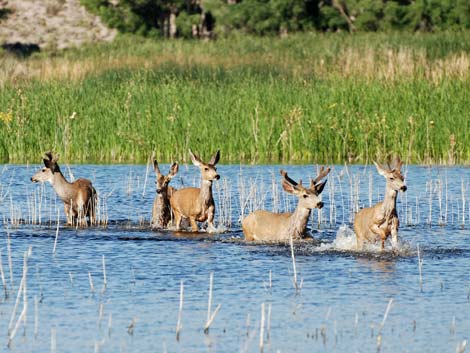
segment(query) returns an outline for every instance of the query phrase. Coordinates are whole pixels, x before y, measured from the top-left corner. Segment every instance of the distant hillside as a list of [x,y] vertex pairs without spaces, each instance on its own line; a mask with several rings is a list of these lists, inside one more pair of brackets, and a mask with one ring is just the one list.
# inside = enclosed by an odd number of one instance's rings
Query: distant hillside
[[116,30],[107,28],[98,17],[87,12],[84,7],[80,5],[79,0],[0,0],[0,44],[11,43],[33,44],[38,45],[41,49],[48,48],[54,48],[61,49],[69,47],[79,46],[84,43],[100,41],[112,41],[116,34]]

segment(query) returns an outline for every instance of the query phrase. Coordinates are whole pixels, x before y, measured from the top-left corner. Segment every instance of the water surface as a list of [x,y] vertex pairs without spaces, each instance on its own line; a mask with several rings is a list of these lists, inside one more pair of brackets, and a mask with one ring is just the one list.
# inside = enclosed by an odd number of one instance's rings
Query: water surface
[[[6,352],[50,352],[55,346],[57,352],[165,352],[258,352],[262,304],[265,303],[264,352],[453,352],[470,335],[470,263],[469,226],[470,170],[465,168],[432,168],[411,166],[406,169],[407,193],[398,195],[401,246],[399,252],[380,253],[374,247],[363,253],[354,252],[354,235],[350,231],[354,210],[378,202],[384,193],[385,181],[372,167],[334,167],[323,194],[324,208],[320,213],[315,210],[309,223],[314,240],[296,244],[295,251],[300,290],[294,288],[291,252],[288,244],[269,245],[244,243],[240,225],[240,218],[255,209],[293,210],[296,199],[280,189],[279,169],[284,167],[292,178],[307,181],[315,175],[315,167],[309,166],[220,166],[221,180],[214,183],[218,234],[193,236],[150,230],[148,226],[155,190],[153,171],[146,166],[121,165],[117,166],[82,165],[62,166],[63,174],[90,178],[100,194],[103,216],[110,221],[107,226],[80,229],[65,227],[62,205],[49,185],[31,184],[30,177],[40,166],[5,165],[0,167],[0,216],[3,222],[0,232],[2,264],[9,296],[0,300],[0,343]],[[8,348],[8,329],[22,275],[24,254],[29,248],[26,317]],[[178,188],[199,184],[198,169],[192,166],[182,166],[172,185]],[[210,272],[214,275],[212,312],[219,303],[221,307],[207,335],[203,331],[207,316]],[[177,323],[181,280],[184,284],[184,302],[179,342],[175,333]],[[22,295],[12,321],[14,327],[25,304]],[[422,285],[420,281],[417,251],[418,243],[422,257]],[[10,244],[13,279],[8,262],[8,236]],[[105,264],[107,283],[104,287],[103,260]],[[391,299],[391,306],[385,319],[384,315]],[[52,249],[58,233],[55,255]],[[95,289],[90,288],[90,275]],[[170,167],[162,164],[162,172]]]

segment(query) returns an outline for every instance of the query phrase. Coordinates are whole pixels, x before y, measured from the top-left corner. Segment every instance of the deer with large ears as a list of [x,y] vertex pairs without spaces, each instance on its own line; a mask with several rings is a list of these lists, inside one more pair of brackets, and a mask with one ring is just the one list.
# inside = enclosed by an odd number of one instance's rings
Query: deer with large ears
[[173,177],[177,174],[179,167],[177,163],[173,163],[170,168],[168,175],[162,175],[156,159],[153,164],[156,175],[156,195],[153,204],[151,226],[153,228],[166,228],[172,217],[171,213],[170,198],[176,190],[172,187],[169,184]]
[[75,225],[86,226],[87,222],[86,218],[88,216],[90,225],[96,224],[96,217],[95,213],[96,209],[97,195],[95,190],[90,180],[81,178],[71,183],[66,180],[61,171],[57,162],[58,158],[51,152],[47,152],[43,160],[45,167],[31,177],[31,182],[50,182],[55,191],[64,204],[65,212],[67,219],[67,225]]
[[282,186],[285,191],[298,197],[297,207],[293,213],[275,213],[263,210],[258,210],[248,215],[242,222],[242,228],[246,240],[251,241],[286,241],[291,238],[298,240],[305,236],[308,219],[313,208],[322,208],[324,203],[320,201],[319,196],[323,190],[327,181],[320,182],[330,172],[330,168],[321,167],[319,175],[314,180],[312,179],[308,188],[304,187],[299,179],[298,183],[289,177],[286,171],[282,170],[280,172],[282,176]]
[[354,229],[357,240],[357,249],[362,250],[365,241],[371,243],[380,240],[382,251],[384,248],[386,239],[391,235],[392,237],[392,244],[395,248],[398,243],[398,233],[399,221],[396,208],[396,202],[398,191],[406,192],[407,188],[404,182],[404,178],[401,172],[402,162],[396,156],[393,167],[383,168],[374,161],[376,167],[379,174],[383,176],[386,180],[386,189],[384,201],[378,203],[371,207],[362,209],[355,215],[354,224]]
[[215,206],[212,191],[212,184],[214,180],[221,179],[217,172],[216,165],[219,161],[220,157],[220,151],[216,152],[208,163],[204,163],[197,155],[193,154],[190,149],[189,153],[191,157],[192,163],[200,169],[202,179],[200,188],[190,187],[181,189],[175,192],[170,199],[170,203],[175,217],[176,229],[180,230],[182,218],[189,219],[193,233],[198,231],[197,222],[203,222],[207,220],[209,230],[213,230],[214,226]]

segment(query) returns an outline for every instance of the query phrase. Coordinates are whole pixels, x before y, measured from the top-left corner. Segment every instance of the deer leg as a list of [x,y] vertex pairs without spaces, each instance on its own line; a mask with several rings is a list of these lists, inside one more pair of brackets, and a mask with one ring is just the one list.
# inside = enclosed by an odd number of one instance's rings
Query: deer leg
[[193,232],[198,232],[198,228],[195,218],[191,217],[189,218],[191,226]]
[[398,228],[399,222],[398,218],[394,218],[392,221],[391,230],[392,240],[392,244],[393,248],[396,248],[398,245]]
[[95,201],[91,199],[88,202],[86,213],[89,219],[90,225],[95,225],[96,223],[95,205]]
[[213,232],[215,231],[214,220],[214,209],[212,206],[208,211],[208,220],[207,218],[208,225],[208,229],[207,227],[208,232]]
[[66,220],[66,225],[69,226],[73,226],[73,215],[71,207],[71,205],[69,205],[66,203],[64,203],[64,209],[66,216],[67,222]]
[[370,228],[371,231],[375,234],[379,235],[381,240],[381,249],[384,250],[384,243],[387,236],[385,230],[381,228],[380,227],[378,224],[373,224]]
[[175,224],[176,230],[179,231],[181,226],[181,222],[182,216],[178,211],[174,210]]

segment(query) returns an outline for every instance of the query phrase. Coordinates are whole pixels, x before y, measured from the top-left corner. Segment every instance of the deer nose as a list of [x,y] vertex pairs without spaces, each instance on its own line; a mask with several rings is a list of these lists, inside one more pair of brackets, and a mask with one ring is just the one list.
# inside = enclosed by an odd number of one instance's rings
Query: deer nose
[[215,177],[216,180],[219,180],[220,179],[220,175],[217,174]]
[[405,192],[407,190],[407,186],[402,186],[401,189],[402,192]]
[[317,208],[321,209],[322,207],[323,209],[324,203],[323,202],[319,202],[317,205]]
[[158,194],[162,193],[162,190],[161,189],[157,189],[156,192]]

